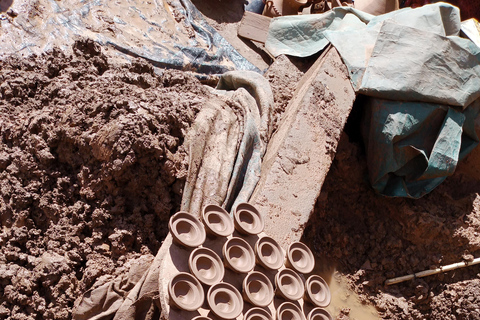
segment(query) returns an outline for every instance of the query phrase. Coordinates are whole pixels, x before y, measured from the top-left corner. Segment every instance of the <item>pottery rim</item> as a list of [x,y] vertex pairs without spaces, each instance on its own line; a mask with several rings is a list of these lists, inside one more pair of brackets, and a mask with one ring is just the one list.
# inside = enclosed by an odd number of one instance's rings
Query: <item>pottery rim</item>
[[252,248],[244,239],[236,237],[232,237],[225,243],[222,249],[225,265],[234,271],[240,273],[247,273],[251,271],[255,266],[255,256]]
[[197,248],[192,251],[189,257],[188,263],[191,273],[202,283],[209,286],[221,281],[222,281],[225,272],[223,263],[219,256],[212,250],[208,248],[202,247],[201,248]]
[[333,320],[333,318],[330,313],[326,310],[322,308],[318,307],[316,307],[309,312],[307,319],[310,320]]
[[273,318],[271,314],[266,310],[262,308],[258,307],[253,307],[248,310],[244,315],[244,320],[273,320]]
[[227,211],[221,207],[217,205],[210,204],[204,207],[202,211],[202,219],[206,229],[208,233],[214,236],[221,236],[226,237],[232,234],[234,230],[234,224],[232,219]]
[[196,310],[202,306],[204,301],[204,292],[203,288],[198,280],[194,276],[190,274],[185,272],[181,272],[174,276],[169,283],[168,287],[168,291],[170,298],[171,303],[178,308],[184,310],[188,311],[192,311]]
[[206,233],[204,228],[200,221],[196,217],[189,213],[184,211],[180,211],[175,214],[170,218],[168,226],[171,233],[174,241],[185,247],[190,248],[194,248],[199,246],[204,243],[206,237]]
[[315,260],[313,254],[310,249],[306,245],[301,242],[294,242],[288,247],[287,254],[287,266],[291,268],[300,273],[306,274],[310,273],[313,269],[315,264]]
[[276,293],[280,294],[280,295],[289,300],[297,300],[301,298],[304,294],[305,288],[302,280],[298,274],[294,270],[286,268],[287,269],[280,270],[275,276],[275,284],[277,289]]
[[279,244],[271,237],[266,236],[261,238],[256,242],[255,247],[255,252],[257,260],[261,265],[268,269],[277,270],[283,266],[284,262],[284,254]]
[[254,271],[246,276],[243,282],[243,291],[245,299],[254,305],[260,307],[265,307],[269,305],[272,301],[274,297],[274,291],[273,286],[269,279],[262,273],[257,271]]
[[305,286],[306,287],[305,294],[305,298],[316,306],[323,308],[327,307],[330,303],[331,299],[331,293],[328,285],[325,280],[321,277],[317,275],[311,275],[307,280]]
[[238,232],[245,235],[254,235],[258,234],[262,232],[264,228],[264,221],[263,217],[256,208],[252,205],[248,203],[241,203],[237,205],[234,211],[234,225]]
[[207,301],[210,308],[213,313],[217,316],[223,319],[234,319],[240,315],[243,310],[243,301],[242,297],[240,293],[235,287],[228,283],[220,282],[210,287],[207,294]]
[[[301,310],[298,306],[291,302],[283,302],[278,308],[276,314],[277,312],[277,320],[282,320],[286,319],[293,320],[305,320],[305,316],[303,314]],[[289,313],[289,317],[284,317],[285,313]]]

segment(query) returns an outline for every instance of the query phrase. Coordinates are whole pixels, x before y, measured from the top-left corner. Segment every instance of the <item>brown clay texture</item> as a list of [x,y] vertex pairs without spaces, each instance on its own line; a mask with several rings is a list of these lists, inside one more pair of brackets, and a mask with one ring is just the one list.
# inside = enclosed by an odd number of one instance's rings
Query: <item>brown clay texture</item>
[[44,55],[25,58],[9,58],[0,62],[0,225],[0,318],[25,319],[70,319],[74,300],[91,287],[127,273],[131,266],[140,264],[148,266],[168,231],[167,224],[170,215],[178,210],[187,168],[186,153],[182,146],[183,136],[209,94],[197,80],[181,72],[161,70],[156,73],[149,64],[135,59],[131,65],[119,66],[111,65],[96,43],[81,40],[74,45],[72,55],[55,50]]
[[[365,303],[372,303],[378,310],[382,319],[475,319],[480,317],[480,269],[475,266],[386,287],[382,284],[387,279],[458,262],[480,256],[480,181],[474,176],[465,174],[464,162],[460,162],[456,172],[431,193],[418,200],[409,199],[389,198],[377,195],[371,188],[368,181],[365,154],[353,132],[350,136],[343,134],[333,163],[313,213],[304,233],[305,242],[312,250],[317,258],[317,264],[326,271],[335,268],[349,277],[351,286]],[[348,309],[341,313],[341,319],[348,319]],[[356,123],[352,116],[349,121]]]

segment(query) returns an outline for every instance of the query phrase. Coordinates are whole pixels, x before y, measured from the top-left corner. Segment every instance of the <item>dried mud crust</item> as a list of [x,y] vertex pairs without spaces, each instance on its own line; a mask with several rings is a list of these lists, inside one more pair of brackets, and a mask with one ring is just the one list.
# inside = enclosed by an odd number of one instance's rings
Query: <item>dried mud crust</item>
[[79,40],[73,47],[73,56],[54,50],[42,56],[21,59],[13,57],[0,62],[0,244],[0,318],[23,319],[70,319],[74,301],[97,280],[107,280],[116,275],[125,273],[131,265],[153,257],[168,231],[167,222],[171,213],[178,210],[187,169],[187,155],[182,145],[184,134],[210,93],[196,79],[181,72],[164,70],[156,73],[151,66],[139,60],[124,66],[111,66],[98,45],[89,40]]
[[[386,287],[383,282],[387,279],[470,259],[480,256],[480,182],[471,176],[463,174],[460,165],[459,170],[431,193],[418,200],[385,197],[375,194],[368,181],[367,170],[363,149],[357,142],[350,142],[347,135],[343,134],[333,163],[325,181],[313,215],[304,233],[305,240],[310,246],[326,270],[336,269],[347,276],[353,289],[358,293],[363,301],[374,305],[383,319],[480,319],[480,269],[478,265]],[[349,317],[343,313],[343,318]]]

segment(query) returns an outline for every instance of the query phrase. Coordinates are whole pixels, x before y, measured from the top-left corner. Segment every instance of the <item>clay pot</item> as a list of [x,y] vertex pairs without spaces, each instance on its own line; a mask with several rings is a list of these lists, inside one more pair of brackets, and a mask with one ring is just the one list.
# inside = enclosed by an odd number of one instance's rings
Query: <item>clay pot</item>
[[235,272],[242,273],[248,273],[254,268],[255,264],[255,257],[254,252],[250,245],[244,240],[237,237],[233,237],[227,241],[222,248],[225,266],[228,267]]
[[206,248],[197,248],[190,254],[188,263],[191,273],[202,283],[209,286],[219,282],[223,280],[224,274],[224,266],[220,258],[213,250]]
[[305,320],[305,317],[299,307],[294,304],[290,302],[284,302],[278,307],[277,312],[277,320]]
[[178,244],[184,246],[188,248],[194,248],[204,243],[206,236],[205,230],[203,226],[199,220],[194,216],[184,211],[180,211],[175,214],[170,218],[169,225],[169,229],[173,237],[173,240]]
[[273,238],[266,236],[257,241],[255,245],[255,249],[256,259],[259,264],[268,269],[277,270],[284,265],[284,255],[280,246]]
[[306,289],[305,292],[304,299],[307,300],[316,306],[324,308],[330,304],[331,298],[331,294],[328,285],[323,278],[317,275],[311,275],[307,280],[305,285]]
[[315,260],[313,255],[309,248],[304,244],[300,242],[294,242],[288,247],[287,254],[287,259],[286,266],[295,270],[300,273],[306,274],[310,273],[313,269],[315,264]]
[[305,288],[302,280],[298,274],[294,271],[290,269],[286,268],[278,272],[275,277],[276,293],[282,297],[288,300],[298,300],[303,296]]
[[191,274],[182,272],[173,277],[168,286],[168,291],[171,305],[180,309],[188,311],[192,311],[196,310],[202,306],[204,301],[204,291],[199,281]]
[[274,296],[274,291],[273,286],[269,279],[261,272],[254,271],[246,276],[243,282],[243,295],[246,301],[247,301],[258,307],[265,307],[269,305],[272,301]]
[[273,320],[273,318],[271,314],[266,310],[262,308],[257,307],[253,307],[248,310],[244,315],[244,320]]
[[202,219],[206,230],[209,235],[216,236],[226,237],[232,234],[234,230],[234,225],[233,221],[228,212],[221,207],[216,205],[208,205],[203,208],[202,215]]
[[234,319],[239,316],[243,309],[243,300],[241,295],[239,291],[234,287],[230,284],[221,282],[214,285],[208,290],[207,297],[207,301],[212,312],[219,317],[223,319]]
[[313,309],[312,309],[308,315],[307,319],[310,320],[333,320],[333,318],[327,310],[318,307]]
[[240,233],[246,235],[254,235],[258,234],[263,231],[264,227],[264,221],[263,217],[255,207],[247,203],[241,203],[234,209],[234,219],[235,229]]

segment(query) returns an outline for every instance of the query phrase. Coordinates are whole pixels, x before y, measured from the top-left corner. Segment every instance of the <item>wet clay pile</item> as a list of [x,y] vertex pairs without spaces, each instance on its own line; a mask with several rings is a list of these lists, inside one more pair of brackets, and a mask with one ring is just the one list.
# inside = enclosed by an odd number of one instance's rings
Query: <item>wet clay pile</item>
[[89,40],[80,40],[75,43],[72,56],[55,50],[44,55],[27,58],[10,58],[0,62],[0,236],[0,318],[23,319],[70,319],[74,301],[96,282],[107,281],[117,274],[123,274],[132,264],[148,266],[168,231],[167,225],[170,214],[178,210],[187,168],[186,152],[182,146],[184,134],[209,95],[208,90],[194,78],[178,71],[154,71],[151,66],[139,60],[124,66],[112,66],[97,44]]
[[[465,174],[461,162],[456,173],[428,195],[418,200],[382,197],[374,193],[369,184],[365,157],[363,149],[357,139],[358,133],[352,128],[350,137],[343,133],[334,161],[327,177],[313,215],[304,233],[305,241],[319,258],[324,260],[324,271],[335,269],[347,275],[353,288],[359,293],[362,301],[375,305],[382,319],[480,319],[480,267],[474,266],[386,287],[383,282],[387,279],[463,261],[467,261],[480,256],[480,181],[475,177]],[[356,107],[348,123],[355,122]],[[348,310],[343,310],[342,319],[348,318]]]

